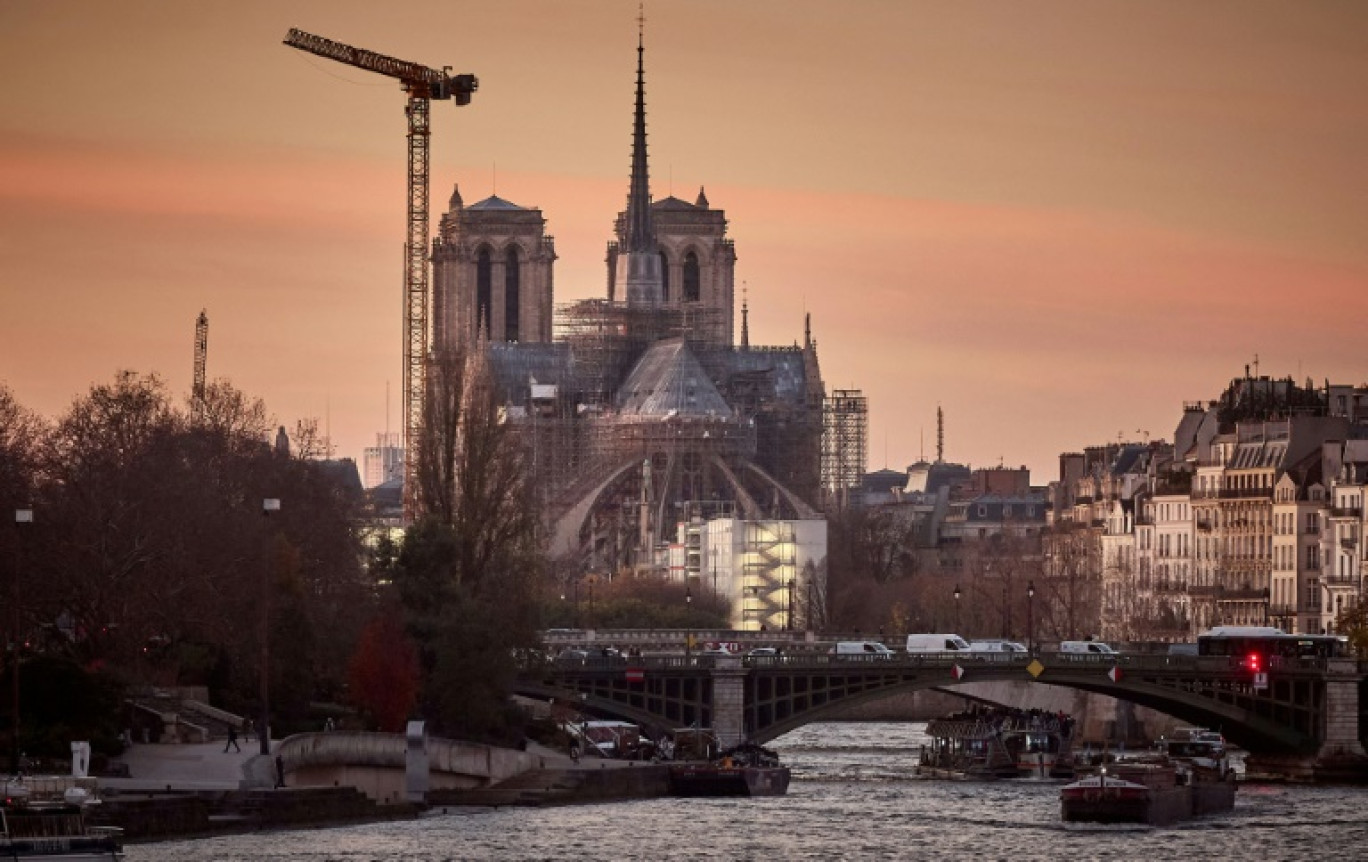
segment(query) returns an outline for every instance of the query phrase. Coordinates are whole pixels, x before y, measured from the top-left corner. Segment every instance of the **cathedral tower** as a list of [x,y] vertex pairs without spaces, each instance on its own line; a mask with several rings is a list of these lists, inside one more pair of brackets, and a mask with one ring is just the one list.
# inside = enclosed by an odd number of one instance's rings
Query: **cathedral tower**
[[554,238],[545,234],[545,221],[539,209],[521,207],[495,195],[466,207],[457,188],[452,194],[449,210],[442,216],[432,255],[433,271],[432,343],[434,352],[441,353],[472,344],[482,330],[489,342],[546,343],[552,339]]
[[672,196],[653,202],[650,194],[645,126],[644,69],[644,47],[639,34],[637,81],[631,179],[626,209],[617,218],[615,228],[616,240],[607,245],[608,298],[639,306],[666,307],[685,313],[691,339],[721,346],[733,345],[735,250],[727,234],[725,211],[712,209],[702,188],[693,204]]

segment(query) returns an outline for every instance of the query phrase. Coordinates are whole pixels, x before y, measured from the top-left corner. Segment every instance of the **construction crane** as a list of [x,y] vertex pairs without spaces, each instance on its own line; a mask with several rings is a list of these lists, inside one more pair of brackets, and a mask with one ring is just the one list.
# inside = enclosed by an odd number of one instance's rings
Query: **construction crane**
[[194,345],[194,363],[192,393],[192,398],[196,415],[200,415],[203,410],[206,391],[207,344],[208,322],[206,311],[202,310],[196,321]]
[[290,29],[283,44],[329,59],[397,79],[408,96],[408,186],[407,229],[404,258],[404,468],[404,521],[416,520],[419,506],[417,468],[425,392],[428,337],[429,282],[428,275],[429,209],[429,104],[431,100],[453,100],[457,106],[468,105],[479,84],[476,76],[469,74],[450,75],[450,66],[439,70],[346,45],[296,29]]

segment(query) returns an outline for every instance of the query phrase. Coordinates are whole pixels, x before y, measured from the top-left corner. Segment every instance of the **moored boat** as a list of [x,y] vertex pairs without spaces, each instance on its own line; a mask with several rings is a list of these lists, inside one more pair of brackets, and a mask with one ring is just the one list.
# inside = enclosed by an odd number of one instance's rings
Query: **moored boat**
[[1066,715],[999,707],[990,709],[980,707],[929,722],[926,730],[933,742],[921,750],[917,772],[924,777],[939,778],[987,779],[1025,777],[1071,778],[1074,773],[1071,745],[1073,720]]
[[687,797],[765,796],[785,795],[792,775],[790,769],[780,763],[777,754],[758,745],[744,744],[724,751],[715,759],[709,761],[676,763],[670,766],[669,777],[672,795]]
[[27,788],[17,781],[5,782],[3,798],[0,802],[0,858],[23,860],[68,860],[74,862],[123,859],[122,832],[118,828],[92,826],[86,823],[83,811],[89,800],[84,792],[77,789],[69,790],[65,800],[33,800]]

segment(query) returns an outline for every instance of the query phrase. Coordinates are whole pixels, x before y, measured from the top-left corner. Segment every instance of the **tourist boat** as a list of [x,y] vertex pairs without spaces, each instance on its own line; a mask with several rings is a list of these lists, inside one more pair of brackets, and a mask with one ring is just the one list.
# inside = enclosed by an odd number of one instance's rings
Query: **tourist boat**
[[84,810],[88,799],[83,789],[71,788],[62,801],[30,800],[30,791],[16,780],[4,784],[4,795],[0,805],[0,859],[69,860],[76,862],[91,860],[116,860],[124,858],[120,828],[91,826],[85,822]]
[[1063,715],[1005,708],[976,709],[929,722],[927,732],[933,743],[922,748],[917,771],[920,776],[936,778],[989,779],[1032,776],[1037,777],[1070,778],[1074,775],[1071,745],[1073,719]]
[[669,782],[672,795],[684,797],[776,796],[786,794],[791,778],[791,770],[780,763],[776,752],[753,744],[744,744],[724,751],[713,760],[675,763],[669,767]]
[[1104,767],[1097,773],[1060,788],[1061,818],[1066,822],[1134,823],[1164,826],[1197,816],[1228,811],[1233,808],[1236,788],[1233,775],[1227,771],[1222,773],[1164,758],[1154,761],[1119,761]]

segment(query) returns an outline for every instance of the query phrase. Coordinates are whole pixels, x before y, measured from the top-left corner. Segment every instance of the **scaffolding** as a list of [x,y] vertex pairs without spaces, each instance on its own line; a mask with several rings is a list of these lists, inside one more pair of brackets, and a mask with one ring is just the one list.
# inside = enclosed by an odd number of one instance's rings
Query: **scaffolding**
[[848,501],[850,489],[858,488],[867,463],[868,409],[867,399],[860,390],[835,390],[824,402],[822,411],[823,421],[821,452],[821,486],[824,505],[828,511],[844,508]]
[[[822,388],[813,350],[805,348],[732,348],[707,336],[719,322],[719,310],[688,305],[644,307],[608,300],[585,300],[557,306],[555,342],[537,345],[490,345],[489,351],[507,418],[518,428],[527,451],[536,496],[553,535],[562,536],[561,519],[578,533],[579,564],[598,571],[660,569],[677,525],[700,513],[738,512],[749,519],[813,516],[811,506],[818,501],[822,427]],[[558,540],[559,554],[573,552]]]

